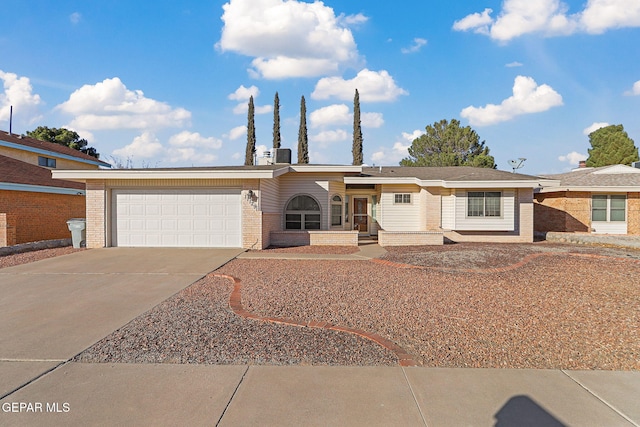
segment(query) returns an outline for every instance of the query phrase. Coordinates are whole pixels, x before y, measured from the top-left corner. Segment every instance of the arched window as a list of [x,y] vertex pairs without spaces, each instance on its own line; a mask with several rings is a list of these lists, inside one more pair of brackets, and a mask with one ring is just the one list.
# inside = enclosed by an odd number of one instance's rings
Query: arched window
[[285,229],[290,230],[319,230],[321,222],[321,213],[320,206],[316,200],[310,196],[304,195],[300,195],[292,198],[288,203],[285,210]]
[[342,226],[342,198],[338,195],[334,195],[331,200],[331,226]]

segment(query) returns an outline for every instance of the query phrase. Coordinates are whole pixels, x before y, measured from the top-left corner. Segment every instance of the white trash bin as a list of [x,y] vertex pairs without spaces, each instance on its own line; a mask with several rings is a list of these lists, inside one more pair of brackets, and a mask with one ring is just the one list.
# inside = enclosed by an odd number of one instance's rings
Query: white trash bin
[[72,243],[74,248],[81,248],[86,247],[86,218],[73,218],[67,221],[68,228],[71,232],[72,236]]

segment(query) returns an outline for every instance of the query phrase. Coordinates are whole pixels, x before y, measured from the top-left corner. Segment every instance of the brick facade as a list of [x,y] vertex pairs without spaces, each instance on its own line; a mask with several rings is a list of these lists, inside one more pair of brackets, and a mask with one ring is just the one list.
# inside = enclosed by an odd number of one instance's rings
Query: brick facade
[[104,181],[87,181],[86,188],[86,203],[87,201],[86,214],[87,218],[86,223],[86,246],[89,248],[101,248],[107,246],[106,235],[106,210],[105,202],[106,198],[105,185]]
[[640,235],[640,192],[632,192],[627,194],[627,210],[628,214],[627,227],[627,234],[634,235]]
[[5,228],[0,233],[0,245],[2,245],[4,236],[5,246],[44,240],[63,239],[71,237],[66,221],[72,218],[85,218],[85,197],[78,195],[72,195],[17,191],[9,191],[1,190],[0,195],[0,213],[6,214],[3,227],[0,220],[0,228]]

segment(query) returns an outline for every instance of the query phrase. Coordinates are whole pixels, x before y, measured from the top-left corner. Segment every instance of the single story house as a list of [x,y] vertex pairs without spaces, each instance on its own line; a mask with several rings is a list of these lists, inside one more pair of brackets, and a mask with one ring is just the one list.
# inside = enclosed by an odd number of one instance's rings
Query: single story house
[[381,245],[442,244],[445,237],[454,241],[529,242],[533,240],[533,191],[549,181],[536,177],[483,168],[459,167],[426,168],[414,167],[379,167],[295,164],[282,163],[266,165],[161,169],[83,170],[53,170],[53,178],[86,182],[87,200],[87,247],[113,246],[232,247],[263,249],[269,246],[324,245],[357,245],[359,236],[377,235]]
[[111,165],[65,146],[0,131],[0,247],[37,241],[69,238],[70,234],[66,222],[70,218],[85,217],[85,187],[83,183],[54,179],[50,171],[60,167],[68,170],[93,169]]
[[586,168],[583,163],[580,168],[567,173],[547,176],[545,177],[557,181],[558,185],[543,184],[542,188],[537,189],[535,195],[535,231],[542,233],[549,231],[640,235],[640,164],[636,163],[636,167],[621,165],[614,165],[595,168]]

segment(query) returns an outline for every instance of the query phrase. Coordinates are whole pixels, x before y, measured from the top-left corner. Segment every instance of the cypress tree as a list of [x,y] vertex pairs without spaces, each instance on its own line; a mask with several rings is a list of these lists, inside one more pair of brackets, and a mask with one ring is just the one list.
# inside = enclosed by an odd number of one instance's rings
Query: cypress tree
[[306,105],[304,96],[301,97],[300,116],[300,122],[298,138],[298,164],[309,164],[308,141],[307,131],[306,116]]
[[254,120],[255,110],[253,96],[251,96],[249,101],[248,110],[247,140],[245,159],[245,165],[254,165],[254,154],[256,150],[256,144],[255,125]]
[[359,94],[357,88],[355,91],[353,113],[354,111],[353,134],[353,144],[352,148],[353,160],[353,165],[363,165],[363,139],[361,127],[360,110]]
[[274,113],[273,136],[273,148],[280,148],[281,144],[280,123],[280,119],[279,108],[280,108],[278,92],[276,91],[274,101]]

